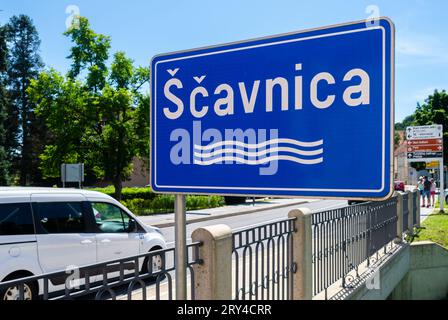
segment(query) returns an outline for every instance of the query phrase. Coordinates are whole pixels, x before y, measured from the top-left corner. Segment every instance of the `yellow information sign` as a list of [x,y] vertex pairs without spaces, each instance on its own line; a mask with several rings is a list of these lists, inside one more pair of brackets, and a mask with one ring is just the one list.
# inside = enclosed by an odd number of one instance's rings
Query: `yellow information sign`
[[430,168],[438,168],[439,166],[439,162],[437,161],[434,161],[426,163],[426,167],[427,169]]

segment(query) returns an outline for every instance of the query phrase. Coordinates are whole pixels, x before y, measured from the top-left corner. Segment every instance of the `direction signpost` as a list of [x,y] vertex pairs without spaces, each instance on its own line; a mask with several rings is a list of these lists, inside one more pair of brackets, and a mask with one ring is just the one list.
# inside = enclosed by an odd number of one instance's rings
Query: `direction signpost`
[[185,249],[184,209],[180,203],[186,194],[205,194],[360,199],[382,200],[393,194],[393,156],[394,64],[394,25],[388,18],[380,18],[374,24],[363,21],[216,46],[158,55],[151,61],[151,187],[155,192],[176,194],[176,263],[176,292],[179,299],[185,298],[185,273],[180,270],[186,266]]
[[414,146],[408,147],[408,152],[423,151],[437,152],[441,153],[443,149],[442,145],[416,145],[418,146]]
[[408,146],[412,146],[429,145],[442,145],[443,143],[443,139],[417,139],[415,140],[408,140],[407,143]]
[[407,140],[424,139],[439,139],[443,138],[443,127],[442,125],[434,124],[436,125],[417,126],[407,127],[406,132]]
[[438,124],[432,125],[406,127],[407,149],[407,157],[409,162],[438,162],[440,172],[439,176],[440,180],[439,196],[440,212],[444,212],[444,177],[443,154],[443,126]]
[[406,134],[408,148],[407,149],[407,157],[409,161],[419,162],[423,160],[428,161],[434,161],[439,158],[443,157],[443,129],[442,125],[429,125],[425,126],[419,126],[407,127]]
[[432,159],[437,159],[442,157],[443,153],[444,152],[431,152],[431,151],[427,149],[423,149],[423,151],[418,151],[408,152],[408,160],[411,161],[417,162],[426,161],[430,160],[433,161]]

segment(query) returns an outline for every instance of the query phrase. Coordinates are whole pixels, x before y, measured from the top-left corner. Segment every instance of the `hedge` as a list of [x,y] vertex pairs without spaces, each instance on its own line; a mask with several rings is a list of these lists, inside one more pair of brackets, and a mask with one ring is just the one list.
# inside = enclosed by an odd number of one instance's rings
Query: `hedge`
[[[122,189],[122,200],[142,199],[151,200],[153,199],[158,195],[153,192],[152,191],[150,187],[126,187]],[[107,186],[109,187],[101,188],[96,188],[90,189],[90,190],[104,193],[110,196],[114,196],[114,194],[115,190],[113,186]]]
[[[134,213],[138,215],[147,215],[157,213],[169,213],[174,212],[174,196],[172,195],[156,194],[152,192],[150,188],[123,188],[122,193],[122,198],[121,203]],[[186,210],[197,210],[222,206],[225,204],[224,197],[218,196],[186,196]],[[114,187],[112,187],[90,189],[92,190],[101,192],[113,196],[114,192]]]

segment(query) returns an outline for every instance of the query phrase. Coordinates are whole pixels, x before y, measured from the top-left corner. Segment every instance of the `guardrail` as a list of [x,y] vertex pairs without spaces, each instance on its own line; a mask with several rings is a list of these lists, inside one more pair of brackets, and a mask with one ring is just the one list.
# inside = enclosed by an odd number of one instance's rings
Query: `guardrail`
[[[27,300],[31,298],[30,291],[30,286],[38,286],[39,292],[38,298],[44,300],[70,300],[79,298],[100,300],[115,299],[161,300],[165,299],[172,300],[174,296],[174,284],[173,273],[175,269],[174,258],[175,248],[169,248],[149,252],[144,254],[104,262],[72,269],[18,279],[0,283],[0,291],[7,295],[9,291],[13,300]],[[200,263],[198,252],[199,242],[187,245],[188,259],[187,267],[189,275],[189,299],[195,300],[195,280],[193,266]],[[101,280],[93,282],[92,278]]]
[[287,219],[238,231],[232,233],[233,279],[234,295],[233,299],[240,300],[272,300],[289,299],[291,295],[290,292],[292,278],[289,273],[294,272],[295,266],[292,261],[292,234],[294,231],[294,223],[295,219]]

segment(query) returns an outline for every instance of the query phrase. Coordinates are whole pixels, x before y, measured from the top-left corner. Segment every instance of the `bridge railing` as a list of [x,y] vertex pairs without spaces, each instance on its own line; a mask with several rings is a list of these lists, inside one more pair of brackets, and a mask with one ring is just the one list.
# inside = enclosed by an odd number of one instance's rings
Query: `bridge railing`
[[[313,213],[307,208],[300,208],[289,211],[287,218],[235,231],[225,225],[217,225],[198,228],[192,234],[193,243],[188,245],[188,299],[219,299],[223,300],[238,299],[243,300],[296,299],[329,298],[329,289],[334,287],[345,288],[350,286],[368,270],[370,265],[380,262],[382,258],[394,252],[419,223],[420,212],[419,194],[415,191],[404,193],[397,192],[391,199],[379,202],[371,202]],[[79,298],[104,299],[174,299],[175,280],[173,276],[175,268],[174,256],[175,247],[139,255],[77,268],[72,272],[62,271],[0,283],[0,292],[10,289],[15,290],[18,299],[27,299],[31,285],[39,285],[42,300]],[[66,286],[76,279],[81,280],[81,286]],[[63,286],[63,290],[55,293],[53,286]]]
[[289,300],[291,296],[291,271],[293,270],[292,257],[292,235],[294,231],[294,225],[295,219],[287,219],[250,228],[232,232],[232,253],[233,257],[232,261],[234,273],[232,272],[233,289],[234,293],[233,298],[237,300]]
[[312,275],[313,296],[323,291],[327,299],[327,289],[337,281],[341,281],[341,286],[345,287],[356,277],[360,276],[360,266],[365,263],[368,268],[372,257],[376,257],[381,251],[385,254],[393,248],[393,241],[397,235],[397,198],[394,197],[386,201],[378,202],[371,202],[330,210],[314,213],[312,217],[312,262],[313,266]]
[[[80,267],[72,266],[68,269],[4,282],[0,282],[0,291],[3,295],[1,300],[8,297],[8,292],[16,300],[29,300],[37,298],[43,300],[67,300],[80,299],[103,300],[173,300],[175,295],[174,290],[175,286],[173,277],[175,268],[174,258],[175,248],[153,250],[147,253]],[[201,262],[198,255],[199,241],[188,245],[187,251],[188,255],[187,271],[189,286],[188,299],[195,300],[195,276],[193,267]],[[37,288],[39,293],[36,297],[31,296],[32,288]]]

